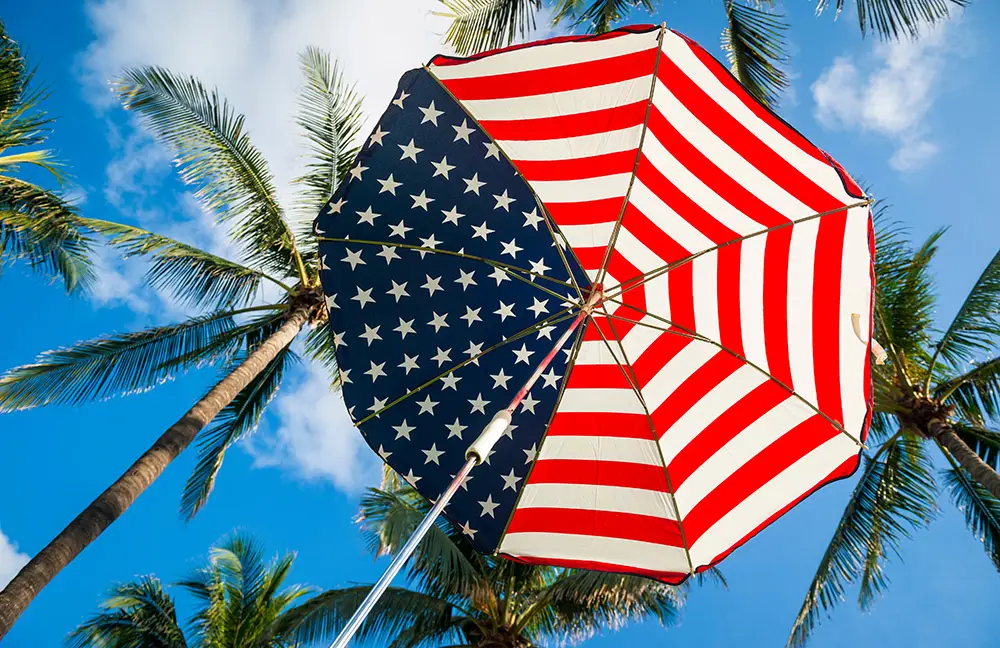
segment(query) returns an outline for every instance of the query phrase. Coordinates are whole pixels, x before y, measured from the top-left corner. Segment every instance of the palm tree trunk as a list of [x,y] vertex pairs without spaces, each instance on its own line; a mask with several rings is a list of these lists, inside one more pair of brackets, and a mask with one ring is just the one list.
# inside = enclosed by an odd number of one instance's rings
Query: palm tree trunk
[[294,310],[278,330],[161,436],[123,475],[89,505],[53,540],[27,563],[0,593],[0,640],[4,637],[13,624],[42,589],[131,505],[137,498],[194,439],[198,433],[260,373],[294,338],[308,319],[309,310],[306,305]]
[[977,482],[983,486],[995,497],[1000,499],[1000,475],[964,442],[955,432],[950,424],[939,419],[933,419],[928,425],[929,436],[934,438],[951,453],[959,463]]

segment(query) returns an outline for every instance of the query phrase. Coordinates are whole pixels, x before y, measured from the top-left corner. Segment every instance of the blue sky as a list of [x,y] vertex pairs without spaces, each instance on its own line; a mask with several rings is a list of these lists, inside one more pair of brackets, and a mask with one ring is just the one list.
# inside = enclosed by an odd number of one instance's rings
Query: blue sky
[[[282,184],[293,178],[297,163],[293,119],[296,52],[310,43],[330,50],[368,97],[367,110],[381,113],[400,74],[439,51],[441,24],[426,15],[433,0],[210,0],[97,0],[89,2],[50,1],[8,4],[2,16],[53,91],[48,107],[59,119],[53,142],[74,175],[75,192],[89,216],[130,221],[226,253],[225,237],[173,176],[169,158],[134,129],[127,116],[113,105],[104,82],[123,66],[151,63],[194,74],[217,86],[247,115],[251,136],[265,152]],[[994,70],[998,47],[985,26],[1000,20],[1000,7],[977,1],[964,15],[918,43],[888,46],[860,38],[852,15],[814,17],[812,2],[790,2],[793,86],[779,113],[885,197],[918,238],[943,225],[951,226],[937,261],[941,321],[950,316],[1000,241],[996,212],[1000,192],[992,171],[1000,133],[995,121],[1000,79]],[[287,383],[252,443],[231,453],[208,508],[187,525],[176,515],[182,484],[194,459],[183,455],[137,503],[41,594],[3,644],[15,648],[57,645],[72,627],[91,613],[110,584],[149,572],[174,581],[197,564],[211,543],[238,526],[257,535],[271,551],[298,551],[293,581],[329,587],[375,579],[383,566],[368,558],[353,522],[359,491],[377,475],[377,465],[318,378],[302,371]],[[214,374],[195,372],[146,394],[78,408],[56,408],[0,417],[0,475],[7,495],[0,504],[0,580],[10,576],[23,558],[39,549],[201,395]],[[851,486],[848,482],[824,488],[723,562],[730,589],[693,588],[680,626],[666,631],[648,623],[594,639],[586,646],[642,645],[665,641],[675,646],[781,646]],[[1000,590],[997,574],[948,501],[936,523],[904,545],[905,559],[891,564],[892,589],[867,615],[848,602],[816,633],[812,646],[985,646],[1000,628],[994,609]],[[37,352],[112,331],[130,330],[183,317],[182,307],[141,286],[142,267],[104,256],[104,279],[92,297],[75,299],[18,270],[4,273],[0,285],[6,316],[0,320],[0,369],[28,362]],[[663,21],[717,51],[722,3],[664,0],[652,22]]]

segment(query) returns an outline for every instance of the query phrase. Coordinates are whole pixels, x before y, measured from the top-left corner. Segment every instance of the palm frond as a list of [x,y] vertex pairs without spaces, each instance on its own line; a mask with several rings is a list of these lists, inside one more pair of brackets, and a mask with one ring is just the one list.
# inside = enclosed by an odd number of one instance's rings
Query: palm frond
[[463,56],[509,45],[518,37],[523,38],[531,31],[535,29],[535,14],[541,7],[541,0],[440,0],[447,11],[433,13],[452,20],[443,40]]
[[[950,18],[953,7],[967,7],[971,0],[855,0],[861,34],[875,33],[884,39],[898,39],[904,37],[918,37],[921,27],[941,22]],[[831,0],[817,0],[817,13],[821,13],[829,7]],[[846,0],[836,0],[835,4],[837,16],[843,10]]]
[[574,19],[574,26],[585,26],[587,33],[603,33],[611,30],[615,24],[625,19],[632,10],[640,7],[649,12],[654,11],[654,0],[561,0],[554,12],[553,23],[557,24],[565,18],[569,17]]
[[984,548],[997,570],[1000,571],[1000,501],[962,469],[949,457],[954,467],[944,472],[945,484],[957,508],[963,512],[967,526],[976,538],[983,543]]
[[252,143],[244,125],[244,120],[216,90],[209,91],[195,78],[182,78],[160,67],[143,67],[129,70],[113,85],[125,108],[138,111],[144,123],[157,138],[173,150],[183,181],[196,186],[199,198],[222,219],[234,222],[233,239],[244,246],[244,259],[267,271],[284,276],[297,274],[302,281],[307,280],[296,249],[296,242],[277,201],[273,177],[263,156]]
[[929,460],[924,454],[918,440],[900,434],[884,444],[873,458],[866,458],[866,465],[815,574],[788,640],[788,646],[802,646],[820,621],[822,613],[829,611],[841,600],[848,585],[861,581],[860,605],[867,607],[888,582],[882,570],[890,553],[898,553],[899,543],[914,529],[926,525],[935,511],[935,486]]
[[323,324],[314,327],[306,334],[304,345],[304,350],[307,357],[326,369],[330,377],[330,390],[338,390],[341,386],[341,376],[336,357],[336,345],[327,325]]
[[74,208],[58,195],[26,182],[9,177],[0,177],[0,271],[5,264],[17,261],[26,262],[30,268],[62,282],[67,292],[88,287],[94,279],[93,267],[90,259],[91,241],[81,229],[78,216]]
[[80,222],[91,230],[107,237],[110,245],[121,250],[125,256],[151,256],[151,264],[146,276],[151,287],[169,292],[181,303],[197,308],[238,308],[251,302],[257,294],[262,280],[267,279],[287,291],[288,286],[264,273],[206,252],[198,248],[137,227],[97,219],[81,218]]
[[967,445],[986,463],[995,469],[1000,469],[1000,433],[980,426],[958,421],[951,421],[952,427],[961,440]]
[[722,34],[722,48],[726,53],[732,73],[753,96],[765,105],[774,106],[789,84],[787,75],[782,67],[788,60],[786,49],[785,33],[788,27],[782,15],[758,6],[738,0],[726,0],[725,6],[728,23]]
[[0,24],[0,151],[17,147],[35,146],[44,142],[47,138],[52,120],[40,107],[41,102],[47,97],[47,92],[41,88],[33,88],[34,70],[29,68],[18,44],[7,33],[4,25]]
[[0,412],[8,412],[55,404],[77,405],[86,402],[135,393],[152,388],[175,375],[176,369],[165,365],[196,350],[210,346],[215,338],[225,334],[236,326],[232,311],[189,319],[180,324],[152,328],[133,333],[115,334],[79,343],[71,347],[46,352],[38,356],[34,363],[14,368],[0,376]]
[[[192,519],[205,504],[215,485],[215,481],[227,451],[231,446],[255,430],[264,411],[278,391],[287,366],[296,357],[289,347],[285,347],[275,357],[233,400],[226,405],[213,421],[212,427],[200,434],[197,443],[197,462],[184,487],[181,502],[181,514],[188,520]],[[249,348],[230,364],[230,369],[235,368],[254,348]],[[276,321],[268,330],[272,333],[281,322]]]
[[145,576],[135,582],[118,585],[113,591],[112,596],[102,603],[102,611],[76,628],[67,638],[67,644],[74,648],[186,648],[187,644],[177,620],[174,602],[155,577]]
[[982,425],[988,420],[996,420],[1000,415],[1000,356],[980,363],[962,374],[946,379],[935,387],[935,397],[955,407],[957,412],[967,420],[975,424]]
[[[353,86],[348,86],[338,65],[331,61],[329,53],[310,46],[298,57],[305,82],[299,96],[296,122],[307,143],[308,159],[305,173],[295,181],[302,186],[302,196],[299,205],[311,221],[328,201],[350,168],[359,150],[357,139],[363,118],[361,97]],[[315,237],[310,234],[307,240],[314,241]]]
[[987,265],[936,346],[931,363],[932,368],[940,356],[953,365],[977,360],[981,354],[994,351],[1000,338],[1000,251],[998,251]]

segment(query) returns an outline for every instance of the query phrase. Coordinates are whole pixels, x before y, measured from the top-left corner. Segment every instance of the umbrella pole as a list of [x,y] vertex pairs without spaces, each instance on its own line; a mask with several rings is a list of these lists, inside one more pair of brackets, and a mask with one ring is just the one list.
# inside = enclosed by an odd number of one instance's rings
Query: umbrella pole
[[399,552],[356,610],[332,644],[330,648],[345,648],[385,591],[449,502],[474,467],[485,460],[493,446],[508,428],[513,413],[569,338],[600,301],[601,291],[595,289],[580,313],[576,316],[566,331],[560,336],[529,378],[515,395],[506,409],[497,413],[466,453],[466,462]]

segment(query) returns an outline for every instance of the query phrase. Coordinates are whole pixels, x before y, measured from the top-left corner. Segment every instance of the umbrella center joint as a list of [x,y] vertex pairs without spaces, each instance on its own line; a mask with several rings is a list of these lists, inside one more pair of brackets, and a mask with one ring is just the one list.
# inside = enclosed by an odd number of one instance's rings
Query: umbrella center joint
[[604,288],[602,283],[598,282],[591,287],[587,295],[587,299],[583,307],[583,311],[589,314],[603,303],[604,297]]

